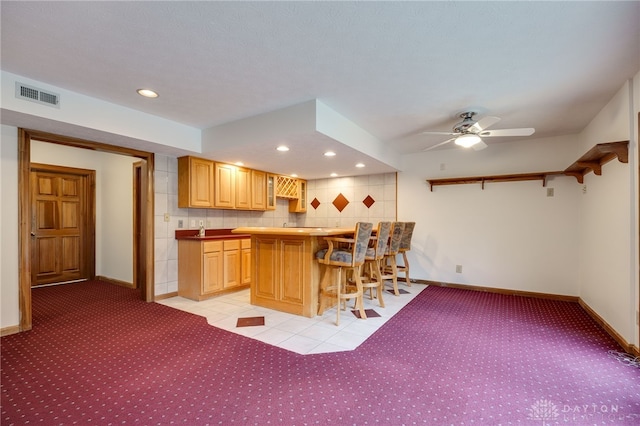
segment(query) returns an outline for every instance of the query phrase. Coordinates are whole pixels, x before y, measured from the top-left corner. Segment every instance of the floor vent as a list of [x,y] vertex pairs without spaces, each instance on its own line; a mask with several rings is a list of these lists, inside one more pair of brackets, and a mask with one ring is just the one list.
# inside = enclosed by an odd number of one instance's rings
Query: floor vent
[[29,86],[19,82],[16,82],[16,98],[27,100],[50,106],[60,108],[60,98],[59,94],[48,92],[32,86]]

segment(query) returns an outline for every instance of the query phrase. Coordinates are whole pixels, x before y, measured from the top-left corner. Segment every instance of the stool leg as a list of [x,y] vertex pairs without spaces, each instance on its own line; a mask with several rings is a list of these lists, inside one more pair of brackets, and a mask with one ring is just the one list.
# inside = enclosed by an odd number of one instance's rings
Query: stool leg
[[392,281],[393,285],[394,293],[397,297],[399,295],[399,291],[397,281],[397,263],[396,258],[395,256],[391,256],[389,257],[391,266],[392,274]]
[[366,313],[364,309],[363,290],[362,284],[360,276],[360,266],[353,270],[356,277],[356,281],[357,291],[359,293],[356,297],[356,302],[359,306],[360,318],[365,319],[367,318]]
[[383,298],[383,286],[384,286],[380,265],[380,261],[379,259],[374,262],[375,269],[375,273],[377,277],[378,286],[376,287],[377,291],[377,296],[380,306],[384,308],[385,306]]
[[402,253],[404,265],[405,279],[406,282],[409,287],[411,286],[411,282],[409,276],[409,263],[407,258],[406,251],[403,251]]
[[336,325],[339,326],[340,316],[340,312],[342,308],[342,300],[341,296],[342,284],[342,267],[339,267],[338,270],[337,292],[337,310]]

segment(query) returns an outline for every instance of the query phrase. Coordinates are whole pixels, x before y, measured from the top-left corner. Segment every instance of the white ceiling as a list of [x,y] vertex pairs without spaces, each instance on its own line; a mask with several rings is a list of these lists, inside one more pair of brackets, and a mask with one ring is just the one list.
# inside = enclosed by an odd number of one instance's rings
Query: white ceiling
[[[183,2],[1,2],[1,70],[189,125],[203,130],[317,99],[399,154],[416,153],[447,138],[415,134],[424,131],[449,131],[463,109],[503,118],[492,128],[535,127],[534,138],[579,133],[626,81],[640,70],[640,2]],[[393,170],[388,163],[373,160],[365,151],[314,133],[290,142],[298,146],[310,146],[299,158],[293,151],[284,159],[274,153],[273,141],[256,140],[254,145],[242,147],[243,161],[252,167],[282,173],[292,173],[292,163],[301,176],[314,179],[335,170],[344,176]],[[323,150],[325,144],[339,151],[331,166],[309,153]],[[139,87],[153,88],[161,94],[157,100],[143,99],[134,92]],[[222,146],[219,152],[206,152],[211,158],[230,161]],[[355,170],[352,165],[359,157],[368,162],[366,169]]]

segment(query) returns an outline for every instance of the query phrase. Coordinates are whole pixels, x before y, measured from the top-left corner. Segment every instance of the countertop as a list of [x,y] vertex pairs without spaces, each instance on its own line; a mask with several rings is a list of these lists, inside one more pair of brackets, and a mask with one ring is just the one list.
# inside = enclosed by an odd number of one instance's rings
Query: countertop
[[236,239],[250,238],[250,234],[236,233],[232,233],[233,229],[206,229],[204,238],[199,236],[199,230],[193,229],[186,230],[175,230],[175,238],[178,240],[189,240],[202,241],[213,240]]
[[349,234],[354,232],[354,228],[334,228],[312,227],[239,227],[230,231],[234,234],[252,234],[275,235],[289,235],[312,236],[324,236]]

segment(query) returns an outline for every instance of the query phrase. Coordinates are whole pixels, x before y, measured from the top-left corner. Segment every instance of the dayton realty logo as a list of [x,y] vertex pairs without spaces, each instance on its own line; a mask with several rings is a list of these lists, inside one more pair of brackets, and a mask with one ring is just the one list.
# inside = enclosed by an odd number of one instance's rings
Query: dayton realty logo
[[548,400],[539,400],[533,404],[529,410],[529,414],[528,419],[533,420],[542,421],[543,426],[546,422],[551,422],[555,420],[560,416],[560,412],[557,406]]
[[528,420],[541,421],[543,425],[562,423],[573,423],[577,424],[594,423],[615,423],[632,420],[635,422],[640,416],[635,414],[626,415],[621,412],[618,405],[593,404],[571,405],[564,404],[560,406],[555,404],[549,400],[542,399],[534,403],[528,410],[529,411]]

